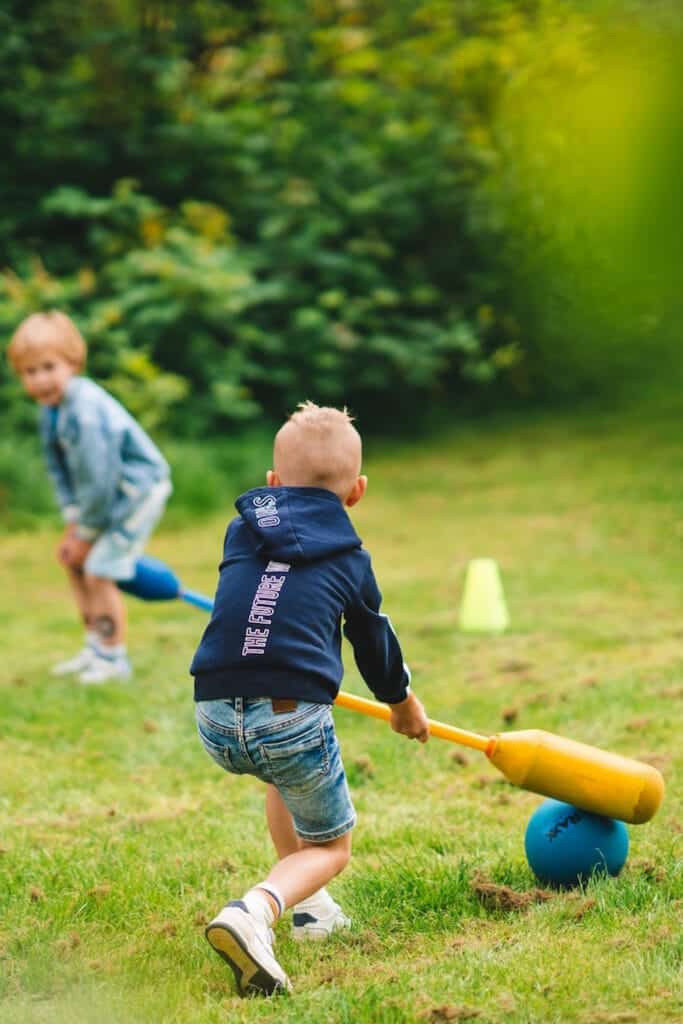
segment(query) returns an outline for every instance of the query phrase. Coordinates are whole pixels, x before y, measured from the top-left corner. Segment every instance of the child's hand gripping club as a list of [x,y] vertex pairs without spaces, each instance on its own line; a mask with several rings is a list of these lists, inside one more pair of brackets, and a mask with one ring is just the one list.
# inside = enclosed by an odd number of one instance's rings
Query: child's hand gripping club
[[423,705],[413,693],[409,692],[405,700],[390,706],[390,725],[393,730],[412,739],[416,739],[422,743],[426,743],[429,737],[429,721],[425,713]]

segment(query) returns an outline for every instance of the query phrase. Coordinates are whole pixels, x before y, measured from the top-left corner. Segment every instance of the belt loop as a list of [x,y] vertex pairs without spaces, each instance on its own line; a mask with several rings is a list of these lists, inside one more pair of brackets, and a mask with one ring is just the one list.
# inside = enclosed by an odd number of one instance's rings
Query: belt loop
[[241,753],[245,758],[249,757],[246,741],[244,724],[244,709],[245,699],[242,697],[235,697],[235,708],[236,720],[235,724],[238,741]]

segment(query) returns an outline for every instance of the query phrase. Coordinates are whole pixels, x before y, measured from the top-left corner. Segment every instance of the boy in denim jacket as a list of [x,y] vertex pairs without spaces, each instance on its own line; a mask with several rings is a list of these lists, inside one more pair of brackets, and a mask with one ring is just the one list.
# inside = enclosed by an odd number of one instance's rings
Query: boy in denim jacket
[[279,859],[266,878],[227,905],[206,928],[207,941],[232,967],[240,993],[270,994],[292,988],[287,975],[274,956],[272,925],[287,908],[293,908],[293,937],[319,939],[351,923],[324,888],[348,863],[355,818],[330,711],[342,678],[341,629],[352,644],[358,668],[377,698],[391,705],[392,729],[425,743],[429,727],[422,705],[409,689],[410,676],[389,619],[379,611],[381,599],[369,558],[344,509],[355,505],[364,495],[368,479],[361,475],[361,440],[346,412],[306,403],[279,429],[274,446],[274,469],[267,472],[267,487],[250,490],[235,502],[239,515],[228,526],[213,613],[189,670],[195,677],[196,718],[201,739],[212,758],[229,773],[254,775],[266,783],[266,820]]
[[60,311],[33,314],[21,323],[11,339],[7,356],[28,394],[42,406],[40,433],[49,472],[66,525],[56,556],[67,573],[85,628],[84,646],[76,656],[53,667],[55,675],[75,674],[84,685],[129,678],[131,670],[127,655],[125,605],[115,581],[131,578],[146,541],[161,516],[171,489],[168,465],[156,446],[132,416],[109,394],[91,380],[79,375],[86,358],[86,345],[74,323]]

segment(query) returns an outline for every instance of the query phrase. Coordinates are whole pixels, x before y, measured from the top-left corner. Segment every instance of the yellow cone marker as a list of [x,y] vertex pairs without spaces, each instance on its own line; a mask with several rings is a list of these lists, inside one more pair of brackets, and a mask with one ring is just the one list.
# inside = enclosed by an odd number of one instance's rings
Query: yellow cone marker
[[509,617],[498,567],[495,560],[488,558],[478,558],[470,561],[467,568],[459,620],[460,629],[465,632],[502,632],[509,626]]

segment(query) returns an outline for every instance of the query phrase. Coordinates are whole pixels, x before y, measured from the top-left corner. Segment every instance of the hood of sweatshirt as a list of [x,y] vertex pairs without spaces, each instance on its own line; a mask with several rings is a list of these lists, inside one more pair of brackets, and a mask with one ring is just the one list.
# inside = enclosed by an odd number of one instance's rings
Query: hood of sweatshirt
[[361,547],[361,542],[339,498],[329,490],[312,487],[266,487],[249,490],[238,498],[235,505],[259,554],[272,559],[288,563],[307,562]]

